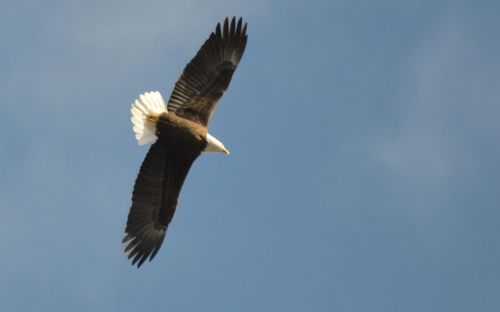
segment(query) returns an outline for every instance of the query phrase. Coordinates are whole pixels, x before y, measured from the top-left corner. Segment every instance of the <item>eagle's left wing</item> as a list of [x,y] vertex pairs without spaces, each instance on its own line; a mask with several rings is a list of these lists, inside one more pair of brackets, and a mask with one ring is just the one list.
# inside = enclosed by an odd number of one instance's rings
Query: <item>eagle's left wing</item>
[[189,153],[177,151],[159,140],[151,146],[141,166],[140,171],[135,183],[132,198],[132,204],[128,217],[123,243],[128,243],[125,252],[129,252],[128,258],[132,259],[132,263],[140,267],[146,259],[152,260],[162,245],[168,226],[174,215],[180,191],[191,165],[200,153]]

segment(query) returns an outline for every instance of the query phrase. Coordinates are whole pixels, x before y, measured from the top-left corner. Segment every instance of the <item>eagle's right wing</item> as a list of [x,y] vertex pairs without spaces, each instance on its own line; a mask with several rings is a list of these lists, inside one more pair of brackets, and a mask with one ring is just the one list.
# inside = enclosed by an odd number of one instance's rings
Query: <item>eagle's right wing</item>
[[248,24],[243,24],[241,17],[236,24],[236,18],[233,17],[230,23],[228,18],[225,19],[222,29],[220,23],[216,25],[216,30],[212,33],[199,50],[196,55],[185,68],[181,76],[177,81],[168,103],[168,111],[174,113],[179,116],[201,124],[206,127],[217,103],[227,88],[245,50],[247,39],[246,29]]

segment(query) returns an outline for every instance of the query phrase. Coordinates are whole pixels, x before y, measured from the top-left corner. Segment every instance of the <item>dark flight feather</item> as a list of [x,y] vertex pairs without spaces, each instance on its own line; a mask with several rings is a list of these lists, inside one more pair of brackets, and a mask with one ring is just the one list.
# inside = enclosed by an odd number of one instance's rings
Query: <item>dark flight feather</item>
[[230,24],[228,18],[225,19],[222,30],[220,23],[216,25],[216,30],[212,33],[199,50],[196,55],[185,68],[181,76],[176,83],[167,106],[168,110],[179,116],[201,124],[207,126],[216,105],[229,85],[233,74],[236,69],[245,49],[247,41],[247,37],[246,30],[247,24],[242,25],[241,17],[236,24],[236,18],[232,17]]
[[142,166],[135,183],[132,199],[132,204],[129,214],[123,242],[129,242],[124,252],[130,252],[127,258],[132,259],[132,263],[140,267],[148,257],[152,260],[161,246],[168,226],[173,217],[177,204],[177,200],[183,183],[192,164],[200,153],[188,153],[176,151],[159,140],[151,146]]

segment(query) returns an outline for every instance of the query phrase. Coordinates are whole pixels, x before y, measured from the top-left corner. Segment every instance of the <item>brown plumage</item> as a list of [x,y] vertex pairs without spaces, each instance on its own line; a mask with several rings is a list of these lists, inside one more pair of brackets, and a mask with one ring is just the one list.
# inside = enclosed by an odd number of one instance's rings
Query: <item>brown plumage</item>
[[244,52],[247,40],[246,27],[241,18],[237,21],[234,17],[230,20],[226,18],[223,25],[217,24],[216,29],[205,42],[195,56],[185,68],[181,76],[176,83],[168,103],[168,113],[148,114],[147,119],[153,123],[157,139],[148,152],[135,183],[132,200],[123,242],[127,244],[124,252],[129,252],[128,258],[140,268],[146,259],[152,260],[162,245],[168,226],[173,217],[182,185],[193,162],[203,151],[213,151],[228,152],[221,143],[212,141],[207,130],[208,123],[217,103],[229,85],[233,74]]
[[229,85],[232,76],[243,54],[247,42],[246,27],[246,23],[242,26],[242,19],[235,25],[236,18],[232,18],[230,26],[227,17],[224,22],[223,30],[221,32],[221,24],[216,25],[216,31],[210,35],[196,55],[186,67],[181,76],[176,83],[168,103],[168,110],[179,116],[183,117],[207,126],[212,113],[216,105]]

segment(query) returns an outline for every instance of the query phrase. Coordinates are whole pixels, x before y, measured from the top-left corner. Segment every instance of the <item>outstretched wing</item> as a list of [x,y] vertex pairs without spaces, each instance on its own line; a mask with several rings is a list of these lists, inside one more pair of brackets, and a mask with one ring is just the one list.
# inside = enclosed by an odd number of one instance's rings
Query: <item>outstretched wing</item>
[[205,42],[195,56],[185,68],[181,76],[176,83],[168,103],[168,111],[182,117],[207,126],[210,118],[214,110],[217,103],[229,85],[233,74],[244,52],[247,43],[246,22],[243,26],[241,17],[236,24],[236,19],[234,16],[230,23],[227,17],[224,22],[222,31],[220,23],[216,26],[215,34],[214,31]]
[[178,197],[184,181],[193,162],[198,157],[200,153],[186,155],[186,153],[173,150],[159,140],[151,146],[141,168],[135,183],[132,199],[132,205],[128,217],[123,243],[129,242],[124,252],[129,252],[128,258],[132,259],[132,263],[140,267],[148,257],[150,261],[154,258],[161,246],[168,226],[173,217],[177,204]]

